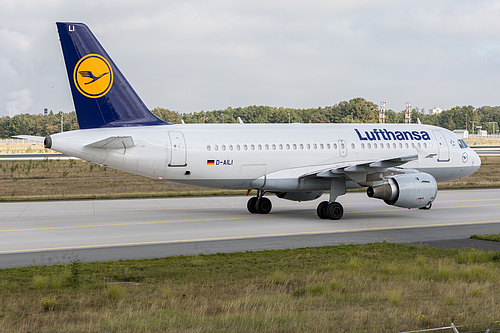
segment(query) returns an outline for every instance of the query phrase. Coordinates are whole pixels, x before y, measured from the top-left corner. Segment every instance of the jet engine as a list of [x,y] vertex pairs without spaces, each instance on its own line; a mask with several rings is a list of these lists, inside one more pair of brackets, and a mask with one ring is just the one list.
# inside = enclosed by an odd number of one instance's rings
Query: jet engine
[[435,179],[432,175],[425,173],[413,173],[409,174],[401,174],[388,177],[386,181],[380,185],[369,187],[367,191],[368,196],[384,200],[386,204],[392,205],[405,208],[422,208],[427,209],[431,207],[433,201],[435,200],[437,192],[437,183]]
[[300,192],[282,192],[276,193],[276,197],[284,199],[294,201],[309,201],[314,200],[320,197],[323,193],[322,191],[302,191]]

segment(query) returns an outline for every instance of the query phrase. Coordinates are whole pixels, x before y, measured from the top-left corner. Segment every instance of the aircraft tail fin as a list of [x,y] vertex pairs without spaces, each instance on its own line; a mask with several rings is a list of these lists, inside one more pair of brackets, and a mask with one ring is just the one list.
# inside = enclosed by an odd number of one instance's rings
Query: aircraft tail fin
[[84,23],[78,23],[60,22],[56,23],[64,56],[67,72],[80,129],[84,129],[104,127],[143,126],[168,124],[151,113],[90,30]]

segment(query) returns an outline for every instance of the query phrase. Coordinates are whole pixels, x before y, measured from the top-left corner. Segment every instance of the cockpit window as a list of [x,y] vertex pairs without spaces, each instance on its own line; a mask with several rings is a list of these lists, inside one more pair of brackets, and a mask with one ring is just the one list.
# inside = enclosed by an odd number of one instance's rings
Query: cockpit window
[[465,142],[464,140],[460,139],[458,141],[459,146],[463,149],[466,148],[468,148],[468,146]]

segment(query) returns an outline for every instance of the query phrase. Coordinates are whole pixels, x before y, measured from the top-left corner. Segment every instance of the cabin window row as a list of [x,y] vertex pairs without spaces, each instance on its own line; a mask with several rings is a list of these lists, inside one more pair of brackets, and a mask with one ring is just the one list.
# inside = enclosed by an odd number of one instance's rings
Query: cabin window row
[[226,144],[218,145],[207,145],[207,150],[209,151],[213,150],[218,151],[219,149],[223,151],[228,150],[232,151],[233,150],[289,150],[297,150],[324,149],[338,149],[337,143],[331,144],[327,144],[255,144],[241,144],[231,145],[233,144],[225,145]]
[[[338,143],[315,144],[317,143],[309,144],[306,144],[234,144],[210,145],[209,143],[206,147],[207,151],[217,151],[221,150],[224,151],[228,150],[230,151],[237,150],[235,151],[245,150],[243,151],[252,150],[304,150],[318,149],[322,150],[326,149],[328,150],[332,149],[337,150],[340,144],[340,149],[345,150],[345,143],[336,144]],[[420,142],[416,143],[412,142],[411,144],[407,142],[403,144],[400,142],[399,144],[393,143],[392,144],[388,143],[361,143],[361,149],[388,149],[392,149],[414,148],[428,148],[427,142],[422,144]],[[351,148],[356,150],[356,144],[351,142]]]

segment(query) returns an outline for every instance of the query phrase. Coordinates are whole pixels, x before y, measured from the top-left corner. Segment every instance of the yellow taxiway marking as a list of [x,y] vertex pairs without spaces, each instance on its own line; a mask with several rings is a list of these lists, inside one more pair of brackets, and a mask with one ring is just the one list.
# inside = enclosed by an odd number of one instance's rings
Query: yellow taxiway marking
[[[29,228],[7,229],[0,230],[0,233],[30,231],[54,230],[69,229],[92,228],[106,227],[129,226],[152,225],[159,224],[182,223],[202,222],[219,221],[244,220],[249,219],[260,219],[268,217],[270,215],[245,215],[247,216],[231,217],[224,218],[202,219],[176,220],[164,221],[135,222],[123,223],[100,224],[69,226],[40,227],[36,228]],[[392,212],[402,210],[395,207],[391,209],[369,210],[345,212],[345,214],[378,213],[385,212]],[[451,206],[447,207],[433,207],[432,210],[441,209],[451,209],[479,207],[483,207],[500,206],[500,204],[486,204],[484,205]],[[315,215],[312,213],[306,213],[304,214],[298,214],[274,215],[271,217],[293,217]]]
[[135,242],[130,243],[106,244],[91,245],[71,246],[46,248],[0,251],[0,254],[34,252],[77,249],[99,248],[144,245],[158,245],[174,243],[182,243],[208,241],[233,240],[262,238],[291,236],[301,236],[323,234],[333,234],[353,232],[372,231],[380,231],[400,229],[412,229],[432,227],[454,226],[465,225],[474,225],[494,223],[500,223],[500,220],[493,220],[489,221],[483,221],[467,222],[451,223],[433,224],[413,226],[405,226],[364,228],[340,230],[314,231],[306,232],[282,233],[257,235],[235,236],[190,239],[186,239],[163,241]]
[[[22,215],[31,214],[50,213],[54,214],[56,213],[60,214],[65,213],[82,213],[87,212],[94,213],[111,212],[158,211],[181,210],[200,210],[213,209],[215,206],[197,207],[163,207],[160,205],[155,208],[127,208],[105,209],[90,209],[64,210],[51,210],[21,211],[2,212],[2,214],[15,214]],[[457,200],[435,201],[433,208],[434,209],[435,205],[443,203],[477,202],[500,201],[500,198],[491,198],[489,199],[471,199]],[[316,206],[316,202],[314,203],[286,204],[274,204],[274,207],[296,207],[305,208],[311,206]],[[351,202],[347,201],[341,203],[345,206],[366,205],[378,205],[382,203],[380,200],[369,202]],[[219,209],[225,209],[242,208],[242,206],[220,206]],[[448,208],[463,207],[478,207],[476,206],[456,206]],[[441,209],[449,207],[438,207]]]

